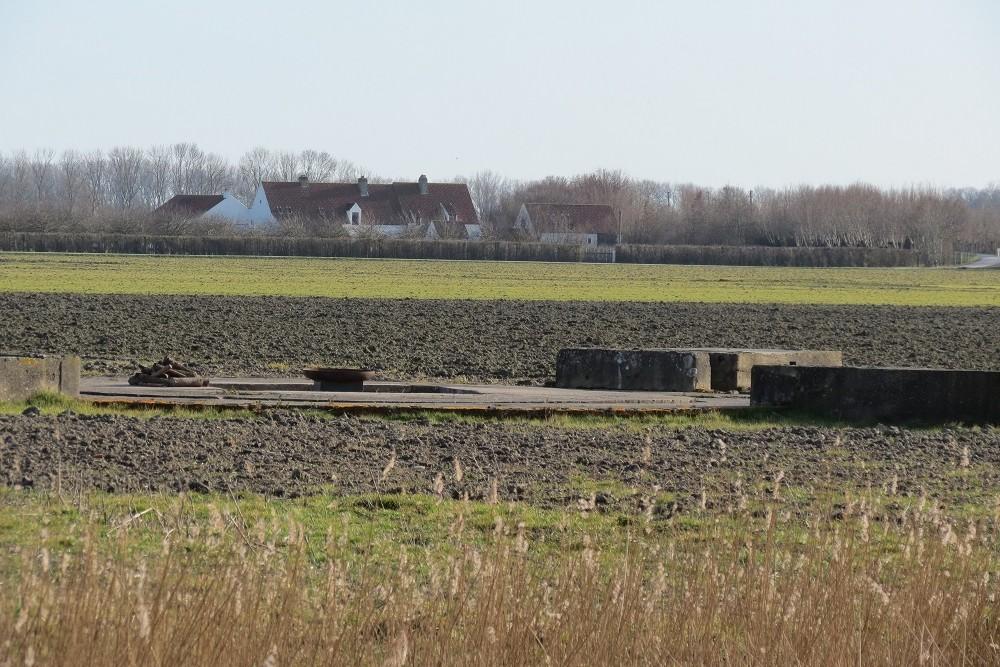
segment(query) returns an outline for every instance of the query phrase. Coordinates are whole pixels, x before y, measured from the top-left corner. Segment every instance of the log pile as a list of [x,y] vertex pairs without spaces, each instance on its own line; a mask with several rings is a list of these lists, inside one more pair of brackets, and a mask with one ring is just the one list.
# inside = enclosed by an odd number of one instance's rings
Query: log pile
[[137,364],[140,369],[127,380],[130,385],[147,386],[192,387],[201,387],[208,386],[210,379],[200,375],[194,370],[166,356],[162,361],[155,363],[148,367]]

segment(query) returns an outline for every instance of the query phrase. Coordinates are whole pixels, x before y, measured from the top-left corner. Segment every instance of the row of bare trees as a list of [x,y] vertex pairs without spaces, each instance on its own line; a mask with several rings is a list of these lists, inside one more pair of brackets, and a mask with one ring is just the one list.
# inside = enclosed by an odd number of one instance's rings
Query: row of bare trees
[[[635,179],[618,170],[601,170],[572,177],[552,177],[520,183],[489,170],[455,180],[467,183],[483,223],[485,238],[501,238],[508,234],[521,202],[609,204],[623,215],[623,240],[628,243],[938,248],[949,240],[968,247],[987,248],[1000,242],[1000,183],[981,189],[938,190],[926,188],[886,190],[863,184],[844,186],[801,186],[783,189],[714,188]],[[212,194],[229,191],[248,201],[260,180],[294,180],[303,173],[315,181],[353,181],[364,174],[373,183],[383,179],[361,167],[323,151],[307,150],[292,152],[253,148],[233,163],[190,142],[144,149],[124,146],[105,151],[55,151],[48,149],[0,154],[0,228],[28,231],[91,228],[112,225],[116,231],[128,231],[136,219],[176,194]]]
[[849,247],[939,248],[947,241],[987,247],[1000,241],[1000,183],[983,189],[941,190],[927,188],[881,189],[863,183],[847,186],[803,186],[781,189],[747,189],[731,186],[715,188],[632,179],[620,171],[601,170],[571,178],[551,177],[519,184],[487,170],[467,180],[484,222],[501,230],[510,224],[522,202],[580,203],[609,204],[622,213],[624,241],[629,243]]
[[204,151],[194,143],[178,143],[170,146],[155,146],[147,149],[125,146],[109,150],[84,152],[68,150],[58,154],[50,149],[40,149],[32,152],[16,151],[9,155],[0,153],[0,211],[23,214],[42,213],[64,220],[90,218],[113,211],[138,212],[155,208],[175,194],[214,194],[228,191],[249,199],[260,180],[293,180],[303,173],[316,180],[354,179],[362,170],[352,163],[336,159],[327,152],[308,150],[299,152],[275,151],[259,148],[248,151],[235,165],[216,154]]

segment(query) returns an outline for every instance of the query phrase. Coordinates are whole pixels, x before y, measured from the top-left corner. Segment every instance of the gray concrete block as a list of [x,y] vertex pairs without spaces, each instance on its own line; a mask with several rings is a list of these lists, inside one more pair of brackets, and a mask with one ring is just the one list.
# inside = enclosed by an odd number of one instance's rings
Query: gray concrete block
[[59,357],[48,357],[44,356],[28,357],[0,356],[0,401],[23,401],[42,391],[58,392],[74,397],[79,397],[80,371],[80,358],[75,356]]
[[558,387],[585,389],[609,389],[635,391],[671,391],[680,392],[711,391],[711,375],[709,354],[705,352],[683,351],[667,349],[640,349],[626,350],[599,348],[571,348],[561,350],[557,358],[557,372],[556,383]]
[[839,351],[805,350],[739,349],[704,348],[710,354],[711,372],[711,386],[714,391],[749,391],[752,385],[752,368],[757,365],[822,366],[843,366],[843,353]]
[[946,423],[951,421],[976,423],[1000,423],[1000,371],[942,370],[938,369],[769,366],[757,365],[752,370],[751,405],[790,408],[842,419],[862,421]]

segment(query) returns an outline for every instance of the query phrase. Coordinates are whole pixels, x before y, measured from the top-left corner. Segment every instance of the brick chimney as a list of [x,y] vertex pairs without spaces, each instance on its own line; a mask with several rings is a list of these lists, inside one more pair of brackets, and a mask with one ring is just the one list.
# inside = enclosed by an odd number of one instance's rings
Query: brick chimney
[[428,195],[428,180],[426,175],[421,175],[418,180],[419,192],[422,195]]
[[309,179],[307,175],[303,174],[298,177],[298,182],[300,186],[304,189],[309,187]]
[[367,178],[363,176],[358,178],[358,186],[361,197],[369,197],[368,183]]

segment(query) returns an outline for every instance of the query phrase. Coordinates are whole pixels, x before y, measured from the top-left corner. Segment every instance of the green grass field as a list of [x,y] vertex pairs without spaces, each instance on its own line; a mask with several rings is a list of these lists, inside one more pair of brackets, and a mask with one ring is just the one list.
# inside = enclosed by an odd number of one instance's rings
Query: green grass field
[[0,258],[0,292],[68,292],[75,293],[261,295],[380,298],[574,300],[752,303],[870,304],[956,306],[1000,306],[1000,272],[962,271],[951,269],[829,269],[647,265],[597,265],[587,264],[276,258],[144,256],[1,253]]

